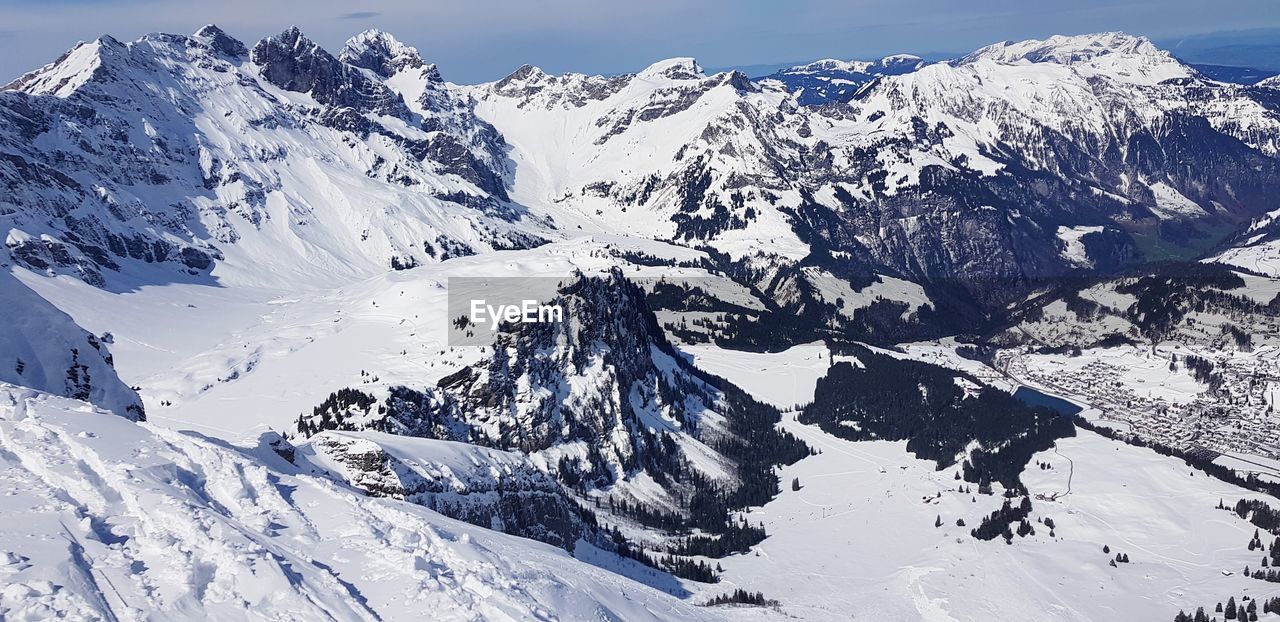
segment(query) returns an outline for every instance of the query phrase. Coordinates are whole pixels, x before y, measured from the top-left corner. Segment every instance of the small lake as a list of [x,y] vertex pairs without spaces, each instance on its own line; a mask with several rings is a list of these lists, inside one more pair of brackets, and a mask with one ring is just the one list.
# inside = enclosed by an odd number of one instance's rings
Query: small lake
[[1058,397],[1050,395],[1026,386],[1021,386],[1014,392],[1013,396],[1023,402],[1033,406],[1039,406],[1049,408],[1065,415],[1075,415],[1083,410],[1080,406]]

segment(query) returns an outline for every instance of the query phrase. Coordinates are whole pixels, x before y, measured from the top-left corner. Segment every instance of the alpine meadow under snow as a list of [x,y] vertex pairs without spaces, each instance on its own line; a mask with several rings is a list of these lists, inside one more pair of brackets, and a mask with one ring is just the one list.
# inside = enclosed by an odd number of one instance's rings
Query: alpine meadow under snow
[[[190,35],[151,34],[129,44],[103,35],[0,89],[0,619],[493,620],[1149,620],[1280,620],[1280,204],[1280,82],[1225,83],[1138,36],[1108,33],[997,43],[942,63],[903,53],[871,61],[826,59],[761,76],[705,72],[693,58],[664,59],[633,75],[553,74],[527,65],[492,83],[461,85],[388,32],[364,31],[331,54],[294,27],[249,46],[211,24]],[[451,313],[450,294],[466,295],[463,282],[528,284],[523,295],[567,311],[563,321],[488,325]]]

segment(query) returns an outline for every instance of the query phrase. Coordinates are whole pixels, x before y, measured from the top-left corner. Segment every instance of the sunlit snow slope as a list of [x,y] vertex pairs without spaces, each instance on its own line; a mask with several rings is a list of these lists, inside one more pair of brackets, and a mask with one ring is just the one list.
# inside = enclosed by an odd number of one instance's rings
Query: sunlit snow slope
[[60,617],[83,620],[194,619],[245,620],[476,620],[611,620],[712,619],[716,611],[694,608],[607,570],[573,560],[561,550],[454,521],[408,503],[373,498],[326,479],[303,474],[263,444],[241,445],[116,418],[83,403],[0,383],[0,549],[0,619],[42,620]]

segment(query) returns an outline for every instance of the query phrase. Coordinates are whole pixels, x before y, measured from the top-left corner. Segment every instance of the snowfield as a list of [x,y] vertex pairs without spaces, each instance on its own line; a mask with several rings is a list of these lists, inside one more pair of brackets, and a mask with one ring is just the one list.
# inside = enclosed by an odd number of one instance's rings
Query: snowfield
[[727,379],[745,390],[758,400],[787,410],[812,401],[818,379],[825,376],[832,356],[824,343],[818,343],[798,345],[780,353],[761,353],[734,351],[708,345],[682,345],[679,350],[690,357],[696,367]]
[[[1031,517],[1036,534],[1012,542],[975,540],[968,531],[1003,502],[998,484],[994,496],[957,492],[959,486],[977,487],[954,478],[955,468],[942,470],[905,452],[905,442],[849,442],[795,421],[795,414],[786,415],[782,426],[821,452],[779,471],[784,491],[771,503],[745,514],[751,523],[762,523],[770,536],[751,553],[719,560],[726,570],[721,584],[703,590],[708,595],[738,586],[780,601],[783,613],[807,620],[867,619],[935,622],[984,619],[1088,621],[1118,619],[1160,620],[1244,594],[1263,599],[1280,594],[1280,586],[1239,576],[1245,565],[1257,566],[1261,557],[1246,548],[1255,527],[1231,512],[1215,509],[1220,500],[1231,506],[1239,499],[1275,500],[1207,476],[1180,461],[1084,431],[1033,457],[1022,478],[1030,493],[1058,499],[1035,501]],[[713,368],[762,400],[793,384],[784,375],[767,380],[752,366],[721,364]],[[910,345],[910,357],[941,364],[945,346]],[[699,361],[733,360],[741,352],[701,352]],[[1132,562],[1111,567],[1108,560],[1122,551]],[[799,478],[801,491],[790,490],[792,478]],[[795,358],[794,349],[774,357]],[[1271,461],[1252,467],[1275,468]],[[1052,530],[1039,521],[1052,518]]]
[[1103,232],[1104,226],[1079,226],[1073,227],[1059,226],[1057,232],[1058,238],[1063,242],[1064,247],[1061,253],[1062,257],[1071,263],[1083,267],[1093,267],[1093,261],[1089,258],[1083,242],[1083,237],[1090,234]]
[[[935,471],[931,462],[917,460],[905,452],[904,443],[843,441],[789,419],[785,426],[822,452],[781,471],[784,484],[798,477],[802,487],[797,493],[787,486],[775,501],[747,515],[752,522],[762,522],[770,535],[753,553],[724,559],[724,586],[739,586],[781,601],[783,611],[805,620],[1051,620],[1172,619],[1180,608],[1190,611],[1242,594],[1263,598],[1280,594],[1280,586],[1238,576],[1245,565],[1257,565],[1261,556],[1246,549],[1255,527],[1234,514],[1215,509],[1220,499],[1265,498],[1190,470],[1182,462],[1084,432],[1035,457],[1022,479],[1032,494],[1070,493],[1054,502],[1035,501],[1032,519],[1036,534],[1005,544],[1003,540],[977,541],[968,531],[1001,503],[998,486],[996,497],[958,493],[952,470]],[[1128,554],[1132,563],[1110,567],[1108,561],[1119,551]],[[1037,518],[1055,521],[1054,537]],[[1051,464],[1049,471],[1035,467],[1037,461]]]
[[128,421],[79,402],[0,383],[0,541],[0,620],[137,620],[150,619],[300,620],[702,620],[719,619],[717,610],[697,608],[603,568],[576,561],[562,550],[462,523],[408,503],[368,497],[327,479],[306,475],[261,444],[240,444]]

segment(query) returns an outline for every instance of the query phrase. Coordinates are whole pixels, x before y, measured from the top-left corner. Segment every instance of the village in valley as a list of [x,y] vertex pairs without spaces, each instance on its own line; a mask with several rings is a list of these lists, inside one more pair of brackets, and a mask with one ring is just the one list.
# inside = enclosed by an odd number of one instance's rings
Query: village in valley
[[1275,405],[1280,396],[1280,351],[1254,352],[1245,357],[1234,352],[1197,352],[1179,344],[1162,344],[1154,348],[1130,346],[1089,350],[1081,356],[1034,354],[1017,350],[1002,350],[995,360],[995,367],[1011,379],[1086,407],[1082,414],[1104,425],[1130,431],[1142,438],[1185,451],[1206,450],[1220,454],[1242,454],[1269,459],[1280,459],[1280,416]]

